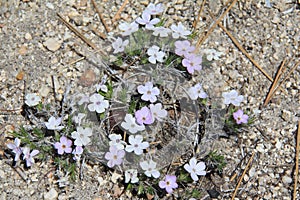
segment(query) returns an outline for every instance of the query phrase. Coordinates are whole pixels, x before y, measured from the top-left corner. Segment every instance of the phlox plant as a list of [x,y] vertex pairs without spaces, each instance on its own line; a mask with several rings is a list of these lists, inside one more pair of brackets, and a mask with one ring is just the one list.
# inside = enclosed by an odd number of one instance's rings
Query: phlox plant
[[[181,22],[165,27],[165,21],[159,18],[164,9],[162,4],[150,4],[134,22],[121,22],[119,26],[120,34],[109,34],[107,42],[109,56],[102,58],[110,70],[102,72],[101,81],[94,85],[92,93],[77,93],[71,96],[66,103],[64,112],[56,112],[42,104],[42,99],[35,93],[25,95],[26,112],[33,115],[38,113],[41,120],[32,130],[28,131],[21,127],[20,131],[11,133],[15,138],[14,143],[10,143],[8,147],[14,156],[14,161],[25,160],[27,167],[31,167],[37,159],[53,158],[59,174],[63,173],[73,179],[77,178],[77,171],[83,157],[95,156],[110,170],[121,171],[124,175],[123,179],[127,189],[133,191],[140,195],[153,195],[156,199],[161,196],[174,194],[185,184],[195,184],[208,173],[207,158],[199,156],[194,150],[196,146],[201,144],[198,139],[199,121],[199,109],[204,110],[210,105],[209,93],[198,79],[194,78],[214,60],[219,60],[224,53],[209,49],[200,54],[190,39],[196,34],[191,31]],[[228,108],[225,125],[236,131],[240,127],[251,124],[253,120],[241,106],[244,99],[236,90],[223,92],[223,102]],[[188,151],[192,151],[192,155],[179,165],[179,170],[172,166],[173,159],[180,153],[184,154]],[[223,168],[225,162],[213,153],[209,160],[215,163],[219,161],[221,165],[213,165]],[[200,191],[190,190],[183,198],[199,198]],[[180,102],[188,102],[186,107],[180,107]],[[93,152],[93,148],[98,148],[100,152]],[[62,178],[58,182],[63,185]],[[169,171],[164,168],[170,166]]]

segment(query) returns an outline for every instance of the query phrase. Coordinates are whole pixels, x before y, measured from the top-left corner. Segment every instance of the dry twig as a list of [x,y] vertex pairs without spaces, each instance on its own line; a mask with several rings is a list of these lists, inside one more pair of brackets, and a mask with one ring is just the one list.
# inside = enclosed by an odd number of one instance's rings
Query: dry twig
[[115,15],[112,20],[113,23],[120,18],[120,15],[123,10],[128,2],[129,2],[129,0],[125,0],[121,6],[120,8]]
[[101,32],[94,27],[91,28],[93,32],[104,40],[106,39],[106,35]]
[[93,43],[82,34],[68,22],[58,13],[57,14],[58,16],[63,23],[72,31],[80,38],[91,47],[94,49],[97,49],[95,44]]
[[253,159],[255,154],[253,150],[252,155],[249,160],[240,178],[233,194],[231,199],[234,200],[235,197],[239,187],[240,187],[241,181],[242,183],[243,178],[245,175],[249,167],[251,162],[252,162]]
[[[234,37],[221,23],[218,23],[218,24],[222,29],[230,38],[233,42],[246,57],[254,64],[256,68],[260,70],[272,83],[274,81],[270,75],[268,75],[268,73],[253,59],[242,46]],[[287,94],[280,86],[281,91],[285,94],[287,95]]]
[[279,87],[280,89],[281,87],[281,86],[287,79],[287,78],[291,77],[290,76],[296,68],[300,65],[300,61],[298,61],[292,68],[286,76],[278,85],[274,90],[270,97],[270,99],[271,99]]
[[299,154],[300,144],[299,146],[300,138],[300,122],[299,120],[298,125],[297,139],[296,144],[296,156],[295,160],[296,158],[295,168],[295,172],[294,185],[293,200],[296,200],[297,198],[297,184],[298,180],[299,164]]
[[199,10],[198,15],[196,20],[194,21],[192,26],[193,26],[195,30],[196,28],[196,27],[200,19],[201,14],[204,8],[204,6],[206,2],[206,0],[203,0],[203,1]]
[[218,24],[220,24],[220,23],[223,19],[224,17],[230,10],[235,4],[238,0],[233,0],[231,4],[226,10],[215,22],[211,27],[203,38],[199,39],[196,45],[196,49],[198,52],[200,45],[201,47],[201,45],[208,37],[213,31]]
[[103,17],[103,16],[98,8],[96,3],[95,0],[91,0],[94,7],[101,21],[104,26],[107,33],[111,31],[110,30]]
[[278,84],[279,79],[283,73],[282,70],[285,64],[286,60],[287,59],[284,59],[279,69],[273,82],[272,83],[271,87],[267,96],[263,105],[264,106],[266,106],[269,102],[271,100],[271,96],[273,93],[274,89]]

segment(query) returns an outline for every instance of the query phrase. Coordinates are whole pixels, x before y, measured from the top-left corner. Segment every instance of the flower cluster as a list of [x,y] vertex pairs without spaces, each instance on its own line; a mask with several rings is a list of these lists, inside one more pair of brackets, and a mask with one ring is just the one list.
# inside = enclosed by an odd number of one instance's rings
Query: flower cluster
[[[85,149],[94,141],[93,134],[100,129],[104,129],[106,141],[102,141],[106,150],[102,157],[109,168],[119,168],[126,167],[124,174],[126,184],[136,184],[142,180],[149,179],[161,179],[154,182],[161,189],[169,194],[173,193],[181,184],[180,175],[178,178],[172,170],[164,174],[166,170],[161,170],[161,164],[155,153],[159,149],[154,143],[149,132],[153,133],[153,130],[164,129],[166,124],[173,120],[171,114],[176,108],[169,108],[174,102],[173,96],[171,103],[165,101],[170,92],[165,90],[166,86],[162,84],[161,78],[149,77],[142,79],[136,79],[130,91],[134,92],[130,99],[125,101],[127,110],[121,114],[121,121],[111,120],[113,108],[110,104],[118,102],[109,94],[116,86],[107,82],[108,76],[104,75],[99,84],[93,85],[97,93],[87,94],[80,93],[71,104],[70,113],[60,112],[50,115],[44,116],[45,121],[42,126],[43,130],[51,135],[51,152],[54,148],[57,153],[55,158],[66,158],[76,164],[80,159]],[[164,12],[163,4],[155,4],[151,3],[133,23],[124,22],[119,25],[120,35],[115,37],[111,34],[108,38],[111,45],[111,53],[130,67],[135,68],[132,63],[141,64],[146,64],[154,69],[170,69],[185,75],[184,77],[193,77],[189,80],[199,80],[197,75],[205,66],[206,61],[217,60],[224,54],[213,49],[202,50],[204,57],[200,54],[190,40],[192,33],[180,22],[169,27],[163,27],[164,21],[158,17]],[[245,98],[235,90],[222,93],[223,103],[231,109],[230,116],[235,125],[247,124],[250,118],[243,110],[238,108]],[[184,98],[189,97],[188,103],[210,102],[208,93],[203,88],[201,82],[189,83],[190,88],[185,88],[184,84],[180,85]],[[189,161],[181,166],[186,177],[191,181],[197,182],[201,176],[206,176],[206,164],[193,156]],[[28,168],[35,163],[34,158],[40,151],[35,149],[31,151],[28,147],[20,147],[21,141],[16,137],[14,143],[10,143],[6,146],[15,154],[14,161],[19,161],[22,154]],[[31,110],[33,106],[41,106],[41,98],[35,93],[25,95],[26,108]],[[140,38],[148,38],[142,33],[147,32],[152,43],[143,43],[138,51],[131,51],[136,47],[132,43]],[[102,124],[98,127],[92,127],[88,120],[93,113]],[[136,163],[128,168],[128,163],[132,160]],[[141,71],[149,70],[145,66]],[[126,85],[124,79],[119,79]],[[76,103],[78,109],[73,108]],[[108,128],[102,128],[108,124]],[[182,111],[180,115],[185,115]],[[121,77],[126,79],[128,76]]]
[[33,157],[37,155],[39,152],[40,151],[35,149],[30,152],[30,148],[28,147],[20,147],[21,141],[19,138],[15,138],[14,143],[8,143],[7,146],[8,148],[12,150],[12,151],[15,155],[14,161],[19,161],[20,159],[20,157],[23,153],[23,160],[26,160],[26,166],[28,167],[32,166],[35,162]]
[[[244,99],[245,98],[241,95],[238,95],[238,92],[235,90],[231,90],[233,91],[225,92],[222,95],[224,99],[224,104],[227,105],[232,104],[232,105],[237,107],[240,106],[240,105]],[[244,113],[241,109],[239,109],[235,112],[234,112],[232,116],[235,121],[237,125],[243,124],[247,124],[248,122],[249,116],[245,114]]]

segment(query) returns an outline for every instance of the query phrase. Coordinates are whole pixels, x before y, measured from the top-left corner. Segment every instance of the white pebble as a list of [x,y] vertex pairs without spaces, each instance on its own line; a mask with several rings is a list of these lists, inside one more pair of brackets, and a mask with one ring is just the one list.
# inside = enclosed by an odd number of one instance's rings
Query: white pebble
[[288,184],[292,183],[293,179],[291,177],[287,176],[283,176],[282,179],[282,180],[284,184]]
[[53,188],[51,188],[48,192],[44,194],[44,199],[47,200],[52,200],[57,199],[58,195],[57,191]]
[[53,38],[50,38],[44,42],[43,45],[49,50],[53,52],[57,51],[61,46],[61,42],[60,42]]

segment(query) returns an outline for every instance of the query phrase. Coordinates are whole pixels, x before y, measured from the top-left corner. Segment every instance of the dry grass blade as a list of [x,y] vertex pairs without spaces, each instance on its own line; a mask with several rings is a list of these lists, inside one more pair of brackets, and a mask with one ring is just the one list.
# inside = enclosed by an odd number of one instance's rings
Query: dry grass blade
[[264,106],[266,106],[269,102],[271,99],[271,97],[273,93],[274,89],[278,84],[279,79],[283,73],[282,74],[282,70],[285,64],[286,60],[287,59],[284,59],[279,69],[273,82],[272,83],[271,87],[269,91],[265,101],[263,105]]
[[254,157],[255,153],[253,152],[252,151],[252,155],[249,160],[240,178],[233,194],[231,199],[234,200],[235,197],[239,187],[240,187],[241,181],[242,183],[243,178],[245,175],[250,165],[250,164],[252,161]]
[[91,47],[94,49],[97,49],[95,44],[93,43],[89,40],[75,28],[68,22],[58,13],[57,14],[58,16],[63,23],[72,31],[86,43]]
[[106,35],[101,32],[94,27],[91,28],[93,32],[104,40],[106,39]]
[[115,15],[112,20],[113,23],[120,18],[120,15],[123,10],[128,2],[129,2],[129,0],[125,0],[121,6],[120,8]]
[[271,95],[270,98],[271,99],[279,87],[280,89],[281,87],[281,86],[290,76],[296,68],[300,65],[300,61],[298,61],[292,68],[286,76],[278,85],[274,90]]
[[203,38],[199,39],[196,45],[196,49],[198,52],[200,45],[201,47],[201,45],[208,37],[213,31],[219,23],[223,20],[224,16],[228,13],[238,0],[233,0],[231,4],[226,10],[215,22],[211,27]]
[[299,152],[300,144],[299,146],[300,138],[300,122],[299,120],[298,125],[297,139],[296,144],[296,156],[295,161],[296,159],[295,168],[295,172],[294,185],[293,200],[296,200],[297,198],[297,184],[298,180],[299,166]]
[[193,26],[195,30],[200,19],[201,14],[204,8],[204,6],[206,2],[206,0],[203,0],[203,1],[199,10],[198,15],[196,20],[194,21],[192,26]]
[[[233,42],[239,49],[255,66],[257,68],[272,82],[274,81],[272,77],[264,70],[262,68],[247,52],[242,46],[234,37],[221,23],[218,24],[222,29],[230,38]],[[287,94],[280,86],[281,91],[285,94],[287,95]]]
[[103,16],[98,8],[96,3],[95,0],[91,0],[94,7],[96,11],[99,16],[100,19],[105,28],[106,32],[110,32],[110,30],[103,17]]

